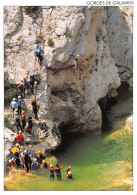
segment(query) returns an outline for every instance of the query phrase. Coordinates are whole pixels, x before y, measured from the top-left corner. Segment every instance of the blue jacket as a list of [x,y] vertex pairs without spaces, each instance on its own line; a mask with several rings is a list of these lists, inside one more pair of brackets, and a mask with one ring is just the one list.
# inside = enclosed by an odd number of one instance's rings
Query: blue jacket
[[21,106],[21,101],[22,100],[18,99],[18,106]]
[[37,162],[33,162],[33,164],[32,168],[34,169],[38,169],[37,163],[38,164]]
[[73,57],[77,60],[78,58],[77,57],[78,55],[82,56],[82,53],[78,54],[75,54],[77,55],[71,54],[69,55]]
[[35,52],[34,54],[40,53],[44,53],[44,49],[43,51],[40,46]]

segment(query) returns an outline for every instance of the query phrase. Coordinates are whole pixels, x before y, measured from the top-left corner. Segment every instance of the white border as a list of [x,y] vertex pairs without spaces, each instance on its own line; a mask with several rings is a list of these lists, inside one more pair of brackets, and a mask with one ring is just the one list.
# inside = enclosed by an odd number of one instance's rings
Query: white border
[[135,91],[137,91],[136,78],[137,69],[135,63],[137,63],[137,11],[137,2],[134,0],[134,11],[133,15],[134,23],[133,29],[134,29],[133,33],[134,41],[134,73],[133,71],[134,77],[134,95],[133,94],[134,100],[134,107],[133,111],[134,115],[133,119],[134,135],[133,137],[134,141],[134,162],[133,167],[134,167],[133,171],[134,177],[134,191],[82,191],[51,191],[35,191],[31,192],[23,191],[16,191],[10,192],[12,191],[5,192],[3,187],[4,185],[3,177],[4,173],[4,162],[3,158],[4,156],[3,149],[4,151],[3,144],[3,120],[4,100],[4,92],[3,94],[4,89],[3,80],[4,82],[3,73],[4,56],[3,47],[4,47],[3,42],[3,6],[12,6],[23,5],[21,6],[30,5],[43,5],[47,6],[51,5],[68,6],[68,5],[75,6],[86,6],[86,4],[87,0],[78,0],[80,1],[75,0],[71,0],[67,1],[63,0],[22,0],[24,1],[18,0],[1,0],[0,3],[0,22],[1,26],[0,37],[0,59],[1,63],[0,80],[0,106],[1,110],[0,115],[0,150],[1,148],[0,157],[0,194],[4,195],[11,194],[16,194],[21,195],[25,193],[29,194],[31,193],[36,194],[40,193],[41,194],[65,194],[76,193],[80,194],[80,195],[84,193],[89,194],[102,194],[106,195],[115,194],[119,195],[124,194],[122,195],[131,194],[137,195],[137,149],[136,151],[137,145],[137,133],[135,128],[137,127],[137,118],[136,120],[137,114],[137,104],[135,100],[137,99],[137,95]]

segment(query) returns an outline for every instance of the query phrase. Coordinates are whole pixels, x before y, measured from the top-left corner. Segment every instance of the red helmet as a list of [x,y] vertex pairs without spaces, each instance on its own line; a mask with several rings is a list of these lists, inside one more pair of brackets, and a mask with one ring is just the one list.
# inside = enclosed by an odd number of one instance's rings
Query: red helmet
[[67,167],[70,169],[71,169],[71,166]]

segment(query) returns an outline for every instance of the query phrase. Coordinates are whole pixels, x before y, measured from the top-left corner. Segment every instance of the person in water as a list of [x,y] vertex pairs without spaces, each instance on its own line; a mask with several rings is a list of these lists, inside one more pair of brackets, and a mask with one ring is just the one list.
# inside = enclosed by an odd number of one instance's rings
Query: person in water
[[63,166],[59,167],[59,164],[56,164],[55,173],[56,171],[57,180],[61,180],[61,169],[65,168],[64,167],[62,163],[60,164]]
[[48,166],[46,162],[46,160],[43,160],[42,162],[42,166],[43,168],[47,168]]
[[50,169],[49,167],[50,175],[50,181],[52,177],[53,181],[54,179],[54,171],[53,166],[54,165],[50,164]]
[[66,169],[67,173],[67,177],[68,179],[72,179],[72,173],[71,166],[70,166]]

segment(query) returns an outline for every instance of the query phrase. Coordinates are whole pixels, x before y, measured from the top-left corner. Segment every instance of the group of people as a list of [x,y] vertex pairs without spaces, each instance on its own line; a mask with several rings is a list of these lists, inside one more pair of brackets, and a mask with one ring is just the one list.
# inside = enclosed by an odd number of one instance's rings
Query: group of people
[[[26,174],[27,173],[31,170],[33,169],[34,170],[40,168],[48,168],[48,164],[46,163],[46,159],[40,149],[37,154],[33,152],[29,151],[31,150],[27,151],[26,149],[23,148],[25,147],[17,143],[15,147],[12,148],[13,157],[9,161],[10,165],[11,163],[12,168],[15,167],[15,169],[20,168],[25,169]],[[54,172],[56,172],[57,180],[61,180],[61,170],[62,168],[63,170],[64,166],[61,162],[61,166],[58,165],[60,164],[56,164],[55,170],[52,164],[49,165],[50,179],[54,180]],[[67,173],[67,177],[68,179],[72,179],[72,173],[71,166],[70,166],[65,170]]]

